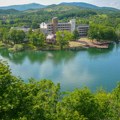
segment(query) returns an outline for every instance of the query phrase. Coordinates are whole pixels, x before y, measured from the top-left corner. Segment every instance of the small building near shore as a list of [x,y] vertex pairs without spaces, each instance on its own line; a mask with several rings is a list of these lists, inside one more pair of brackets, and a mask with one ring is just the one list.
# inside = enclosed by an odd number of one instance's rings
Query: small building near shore
[[49,34],[48,36],[47,34],[46,41],[47,43],[51,44],[55,44],[56,42],[56,35],[54,34]]

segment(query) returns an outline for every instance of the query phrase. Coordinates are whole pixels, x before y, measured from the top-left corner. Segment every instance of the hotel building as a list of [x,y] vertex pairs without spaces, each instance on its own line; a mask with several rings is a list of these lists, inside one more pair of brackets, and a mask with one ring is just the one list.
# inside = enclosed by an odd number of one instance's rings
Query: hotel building
[[70,22],[66,23],[60,23],[59,24],[58,19],[59,18],[55,17],[53,18],[51,23],[44,23],[44,22],[40,24],[40,28],[42,32],[43,31],[46,35],[53,34],[54,34],[58,31],[62,31],[66,30],[72,32],[76,29],[77,30],[78,30],[80,36],[87,36],[88,28],[89,30],[89,25],[76,25],[76,23],[75,19],[70,20]]

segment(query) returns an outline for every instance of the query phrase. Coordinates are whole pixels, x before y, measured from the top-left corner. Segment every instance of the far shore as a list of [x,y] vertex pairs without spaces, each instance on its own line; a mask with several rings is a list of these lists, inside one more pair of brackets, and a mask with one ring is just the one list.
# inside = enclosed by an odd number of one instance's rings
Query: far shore
[[82,47],[85,48],[93,48],[104,49],[108,49],[109,48],[109,44],[113,43],[110,41],[106,41],[102,42],[104,41],[99,42],[96,40],[92,40],[88,38],[82,38],[76,41],[72,41],[69,43],[69,47],[72,48]]
[[[109,44],[114,43],[110,41],[102,42],[104,41],[99,42],[96,40],[92,40],[88,38],[80,38],[80,39],[75,41],[71,41],[69,42],[69,46],[64,47],[63,50],[81,50],[91,48],[106,49],[110,48],[109,47]],[[6,48],[11,52],[23,51],[28,50],[36,51],[38,50],[42,51],[61,50],[59,46],[52,44],[47,44],[46,47],[42,48],[35,48],[37,47],[33,48],[35,47],[31,48],[29,48],[27,49],[23,47],[27,44],[16,44],[12,47],[11,45],[7,45],[3,43],[1,43],[0,46],[0,48]]]

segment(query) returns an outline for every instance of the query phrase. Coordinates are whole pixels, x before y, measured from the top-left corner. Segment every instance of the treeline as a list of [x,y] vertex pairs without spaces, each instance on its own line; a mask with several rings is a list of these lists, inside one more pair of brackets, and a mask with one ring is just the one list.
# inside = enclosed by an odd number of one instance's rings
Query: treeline
[[31,11],[30,13],[29,11],[21,14],[15,15],[13,14],[12,16],[11,13],[8,17],[8,15],[4,15],[4,18],[3,15],[0,15],[0,24],[1,28],[2,26],[6,27],[21,26],[25,26],[30,27],[34,29],[39,28],[39,24],[45,21],[46,22],[51,21],[52,17],[56,16],[57,17],[61,20],[59,21],[64,21],[68,22],[70,19],[78,17],[84,18],[84,17],[86,18],[88,16],[96,15],[97,13],[93,11],[87,10],[83,10],[77,11],[75,10],[71,11],[73,10],[67,11],[51,11],[39,10],[41,11],[33,12]]
[[16,46],[15,44],[20,44],[20,48],[23,48],[22,44],[23,46],[24,44],[24,48],[26,48],[35,49],[37,46],[38,50],[39,48],[43,48],[43,49],[48,47],[49,45],[53,45],[50,47],[54,47],[56,46],[61,48],[62,50],[65,47],[69,48],[69,41],[73,40],[77,40],[79,38],[79,34],[76,30],[72,33],[68,31],[58,31],[56,34],[55,38],[52,39],[55,39],[55,43],[54,41],[50,43],[49,44],[49,40],[48,39],[48,43],[46,39],[47,39],[45,34],[39,29],[34,30],[30,29],[29,30],[28,32],[25,32],[21,30],[19,30],[13,29],[15,28],[8,30],[10,29],[1,28],[0,31],[0,41],[6,45],[12,45],[13,48],[15,45],[15,48],[19,47],[18,45]]
[[71,92],[61,92],[59,84],[55,85],[52,81],[48,80],[43,80],[38,82],[32,79],[27,83],[23,82],[23,80],[12,75],[12,74],[9,67],[6,63],[1,61],[0,64],[0,119],[3,120],[119,120],[120,118],[120,84],[110,93],[105,92],[107,91],[101,90],[97,91],[96,93],[92,93],[88,88],[78,89],[75,90]]
[[116,28],[116,30],[112,27],[102,25],[98,24],[92,24],[91,23],[90,28],[88,32],[88,37],[92,38],[90,39],[95,39],[99,41],[108,41],[106,40],[111,41],[118,41],[120,38],[120,28]]
[[46,38],[46,37],[39,29],[34,31],[33,32],[31,28],[28,32],[24,32],[23,30],[15,30],[14,28],[9,30],[10,29],[1,28],[0,31],[0,40],[2,43],[9,44],[13,45],[18,44],[26,43],[26,47],[28,43],[29,44],[36,46],[42,47],[44,45]]
[[[69,20],[74,18],[77,19],[77,23],[79,23],[79,24],[84,22],[85,23],[91,23],[91,22],[95,23],[99,24],[98,23],[103,25],[106,24],[115,28],[120,22],[120,12],[112,10],[114,11],[103,10],[85,9],[77,7],[69,6],[53,6],[55,5],[42,9],[38,10],[30,10],[22,12],[15,13],[13,14],[9,14],[12,12],[3,15],[1,12],[0,17],[0,27],[10,27],[8,28],[15,26],[26,26],[31,28],[31,27],[35,29],[38,28],[40,23],[45,21],[46,22],[51,21],[52,17],[56,17],[55,16],[59,18],[61,22],[63,21],[68,22]],[[9,10],[12,11],[14,10]],[[108,12],[103,12],[106,11]],[[3,13],[5,13],[4,11]],[[81,20],[82,18],[82,22]],[[105,16],[107,17],[104,17]]]

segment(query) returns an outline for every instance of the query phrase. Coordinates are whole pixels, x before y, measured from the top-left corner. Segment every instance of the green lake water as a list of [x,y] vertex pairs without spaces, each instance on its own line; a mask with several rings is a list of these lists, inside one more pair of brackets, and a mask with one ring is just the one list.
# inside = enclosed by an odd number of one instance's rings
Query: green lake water
[[86,86],[92,90],[93,91],[101,87],[108,91],[111,91],[116,85],[120,80],[120,46],[119,44],[117,45],[111,46],[109,50],[104,50],[90,49],[82,51],[37,51],[33,52],[29,51],[23,52],[14,53],[10,53],[6,50],[4,49],[0,49],[0,59],[7,61],[10,66],[12,72],[14,76],[19,76],[26,82],[27,82],[29,78],[35,78],[36,80],[47,79],[52,80],[55,84],[60,82],[61,86],[61,90],[64,91],[66,90],[71,91],[75,89],[76,88],[81,88]]

